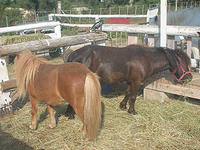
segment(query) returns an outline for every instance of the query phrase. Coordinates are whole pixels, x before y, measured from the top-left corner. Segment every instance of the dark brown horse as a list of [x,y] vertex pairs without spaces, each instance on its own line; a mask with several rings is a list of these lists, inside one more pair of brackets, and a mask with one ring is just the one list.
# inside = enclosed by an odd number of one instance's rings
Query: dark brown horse
[[76,62],[57,65],[48,64],[45,60],[40,59],[36,57],[29,51],[24,51],[16,56],[14,61],[16,69],[16,74],[17,86],[19,93],[19,97],[24,97],[27,90],[29,95],[30,101],[32,105],[32,121],[30,127],[32,129],[36,129],[37,124],[36,122],[37,108],[37,104],[39,100],[43,101],[48,105],[47,109],[50,116],[50,122],[49,127],[52,128],[56,126],[56,123],[54,115],[52,106],[55,106],[64,104],[69,103],[73,108],[76,113],[80,118],[83,123],[83,127],[82,131],[86,136],[86,138],[90,140],[95,138],[97,134],[101,120],[101,113],[100,90],[100,86],[99,81],[97,76],[93,73],[84,65]]
[[134,45],[132,45],[122,48],[109,47],[101,46],[97,46],[86,46],[79,49],[73,52],[67,57],[65,58],[65,62],[79,62],[85,64],[89,69],[98,74],[101,82],[110,84],[118,82],[125,81],[128,86],[125,97],[120,104],[120,109],[126,109],[126,105],[129,99],[130,105],[128,112],[134,114],[136,113],[134,107],[135,102],[138,90],[145,81],[150,77],[155,74],[168,69],[174,74],[178,82],[182,82],[188,79],[192,79],[192,74],[191,76],[190,69],[191,63],[189,58],[186,53],[176,50],[172,50],[164,48],[151,48]]

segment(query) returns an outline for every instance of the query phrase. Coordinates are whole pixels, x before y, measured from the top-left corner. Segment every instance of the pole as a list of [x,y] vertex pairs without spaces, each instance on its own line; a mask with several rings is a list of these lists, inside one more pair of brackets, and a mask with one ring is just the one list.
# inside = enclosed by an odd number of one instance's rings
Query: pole
[[176,0],[175,9],[176,12],[177,10],[177,6],[178,0]]
[[167,32],[167,0],[160,0],[160,47],[166,47],[167,37],[166,30]]

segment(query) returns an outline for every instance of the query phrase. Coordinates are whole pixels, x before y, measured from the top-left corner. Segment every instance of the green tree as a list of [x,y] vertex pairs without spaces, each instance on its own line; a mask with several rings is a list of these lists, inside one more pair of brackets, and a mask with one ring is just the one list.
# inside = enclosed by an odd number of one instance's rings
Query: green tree
[[23,8],[29,10],[31,9],[34,10],[36,9],[37,1],[33,0],[16,0],[16,7],[21,8]]
[[51,10],[55,8],[56,8],[57,4],[57,1],[53,0],[38,0],[39,6],[39,10]]

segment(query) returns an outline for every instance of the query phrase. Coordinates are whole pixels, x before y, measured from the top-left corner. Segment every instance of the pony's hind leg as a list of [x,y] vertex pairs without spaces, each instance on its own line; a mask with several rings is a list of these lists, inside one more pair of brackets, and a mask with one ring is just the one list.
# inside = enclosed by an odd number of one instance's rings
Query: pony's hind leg
[[33,97],[29,95],[30,101],[32,106],[31,115],[32,113],[32,118],[31,125],[28,127],[31,129],[36,129],[37,123],[37,111],[38,105],[37,107],[38,102],[37,99],[36,99]]
[[129,101],[130,106],[128,110],[128,113],[133,114],[135,114],[133,115],[137,114],[134,107],[136,99],[137,93],[140,87],[140,83],[142,82],[137,82],[139,81],[135,82],[132,82],[131,84],[130,93],[131,93]]
[[49,127],[52,128],[56,127],[56,122],[53,108],[49,105],[47,106],[47,110],[50,116],[50,122]]
[[123,110],[127,109],[126,108],[127,102],[130,96],[130,85],[128,85],[124,99],[120,102],[120,108]]
[[67,119],[74,119],[75,118],[75,114],[74,110],[71,105],[68,105],[67,109],[65,113],[65,116],[69,118]]

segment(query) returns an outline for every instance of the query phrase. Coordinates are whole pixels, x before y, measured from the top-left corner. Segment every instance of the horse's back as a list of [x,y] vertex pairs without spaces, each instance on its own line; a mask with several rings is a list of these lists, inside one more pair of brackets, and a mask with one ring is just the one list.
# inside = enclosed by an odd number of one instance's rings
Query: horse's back
[[144,78],[148,75],[147,74],[152,74],[152,69],[154,65],[153,62],[155,62],[158,57],[160,57],[160,51],[156,48],[149,48],[141,46],[135,45],[130,45],[126,47],[119,48],[115,47],[111,47],[94,45],[89,45],[74,51],[74,53],[71,57],[71,61],[77,61],[84,64],[91,70],[99,75],[104,83],[114,83],[119,81],[128,80],[130,79],[130,73],[133,78],[139,77]]
[[49,64],[41,65],[38,76],[36,76],[34,85],[32,87],[32,94],[44,101],[48,104],[54,105],[58,105],[65,100],[71,103],[70,99],[71,101],[75,96],[79,97],[77,96],[83,97],[84,95],[84,87],[86,75],[90,72],[88,68],[84,65],[79,63],[73,62],[72,63],[68,63],[57,65],[53,65]]

